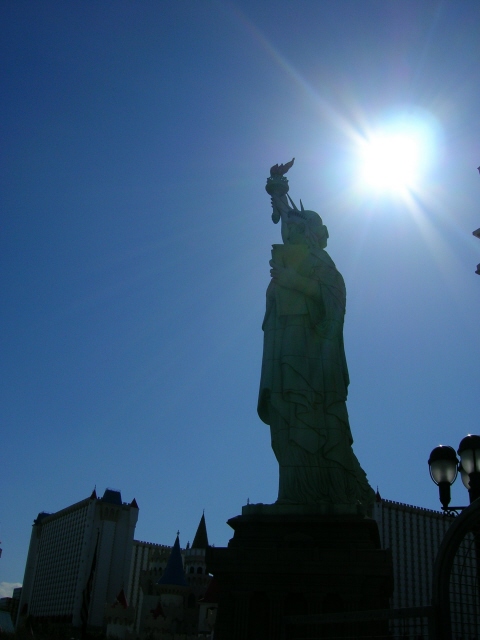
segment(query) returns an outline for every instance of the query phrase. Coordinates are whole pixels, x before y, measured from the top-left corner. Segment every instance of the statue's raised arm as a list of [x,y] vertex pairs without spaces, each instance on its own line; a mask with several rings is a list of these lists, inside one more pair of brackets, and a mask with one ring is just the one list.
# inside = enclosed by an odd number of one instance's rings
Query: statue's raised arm
[[294,157],[291,161],[285,164],[276,164],[270,168],[270,176],[267,180],[265,188],[267,192],[271,197],[272,207],[272,219],[275,224],[278,223],[283,213],[284,215],[290,208],[286,195],[289,189],[288,179],[284,176],[293,165],[295,159]]

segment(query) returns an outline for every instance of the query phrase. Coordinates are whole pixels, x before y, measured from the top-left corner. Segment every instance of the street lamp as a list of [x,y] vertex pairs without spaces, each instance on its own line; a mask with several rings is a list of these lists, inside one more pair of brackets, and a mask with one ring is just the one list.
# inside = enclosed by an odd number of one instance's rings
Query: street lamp
[[460,443],[458,451],[460,458],[462,482],[469,492],[471,502],[480,496],[480,436],[476,435],[467,435]]
[[452,447],[441,445],[432,450],[428,461],[431,478],[439,488],[439,494],[442,510],[451,514],[466,507],[449,507],[451,496],[450,488],[460,471],[462,482],[469,491],[470,503],[480,497],[480,436],[470,434],[461,440],[457,453],[460,457],[460,463]]
[[458,472],[458,461],[454,449],[449,446],[440,445],[432,450],[428,461],[431,479],[439,486],[439,495],[443,510],[447,511],[451,496],[450,488],[457,476]]

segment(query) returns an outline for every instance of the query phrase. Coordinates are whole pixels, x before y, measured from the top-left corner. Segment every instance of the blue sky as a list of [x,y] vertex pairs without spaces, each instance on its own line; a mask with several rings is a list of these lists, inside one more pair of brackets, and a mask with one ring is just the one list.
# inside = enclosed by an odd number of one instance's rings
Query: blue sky
[[[480,88],[479,2],[413,1],[216,0],[27,2],[6,0],[0,5],[1,260],[1,459],[0,582],[22,582],[32,523],[39,511],[56,511],[108,486],[121,490],[124,501],[138,500],[140,511],[135,538],[171,545],[179,528],[182,546],[192,539],[204,508],[211,543],[226,545],[231,531],[225,523],[248,502],[274,502],[277,489],[277,468],[266,428],[256,414],[262,343],[262,326],[271,244],[280,241],[280,228],[271,223],[269,199],[263,188],[271,165],[297,158],[289,176],[291,197],[321,214],[330,231],[328,250],[348,285],[345,342],[351,381],[348,405],[356,453],[371,482],[386,498],[435,509],[440,504],[425,461],[439,442],[456,446],[467,432],[479,433],[480,279],[474,272],[480,257],[480,243],[471,233],[480,226]],[[414,123],[428,133],[428,159],[409,197],[389,191],[379,192],[358,182],[360,141],[398,121]],[[456,486],[453,502],[466,502],[466,491]]]

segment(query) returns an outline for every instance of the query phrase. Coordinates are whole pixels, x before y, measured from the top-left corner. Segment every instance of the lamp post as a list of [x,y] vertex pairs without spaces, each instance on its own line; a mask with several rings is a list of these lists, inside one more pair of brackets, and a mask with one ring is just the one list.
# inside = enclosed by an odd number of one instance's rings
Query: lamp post
[[[455,523],[460,526],[452,529],[459,530],[457,537],[446,537],[436,561],[437,586],[434,579],[433,588],[437,590],[436,601],[437,621],[441,621],[443,614],[448,622],[448,628],[447,635],[440,636],[442,624],[439,625],[439,631],[435,637],[451,638],[450,607],[450,581],[453,568],[454,558],[467,533],[473,534],[476,577],[475,588],[477,595],[477,607],[480,606],[480,531],[478,509],[480,494],[480,436],[470,434],[461,440],[457,451],[460,461],[456,457],[454,448],[447,446],[437,446],[431,453],[428,463],[432,479],[439,487],[440,500],[442,504],[442,509],[448,516],[458,515],[458,510],[463,512]],[[477,500],[475,506],[467,507],[449,507],[450,499],[450,488],[457,476],[459,470],[464,485],[469,493],[470,505]],[[438,578],[443,574],[443,581]],[[439,605],[441,600],[445,606]]]
[[439,488],[439,495],[443,510],[450,515],[466,507],[449,507],[451,496],[450,488],[456,478],[459,470],[464,486],[469,490],[470,503],[480,497],[480,436],[468,434],[460,443],[457,452],[460,457],[459,461],[452,447],[441,445],[432,450],[428,461],[431,478]]

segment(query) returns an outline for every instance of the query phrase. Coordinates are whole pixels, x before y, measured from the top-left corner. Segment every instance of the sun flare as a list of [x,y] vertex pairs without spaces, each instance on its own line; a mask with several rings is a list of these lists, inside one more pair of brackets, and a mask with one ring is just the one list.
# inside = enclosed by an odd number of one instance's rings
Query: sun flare
[[365,145],[363,161],[363,179],[366,184],[375,188],[397,190],[411,187],[415,182],[419,167],[419,156],[421,151],[419,141],[413,136],[401,134],[386,134],[375,137]]
[[426,122],[403,122],[390,123],[383,128],[368,133],[361,141],[359,149],[359,180],[363,189],[385,192],[405,194],[419,188],[428,165],[432,157],[433,147],[433,132]]

